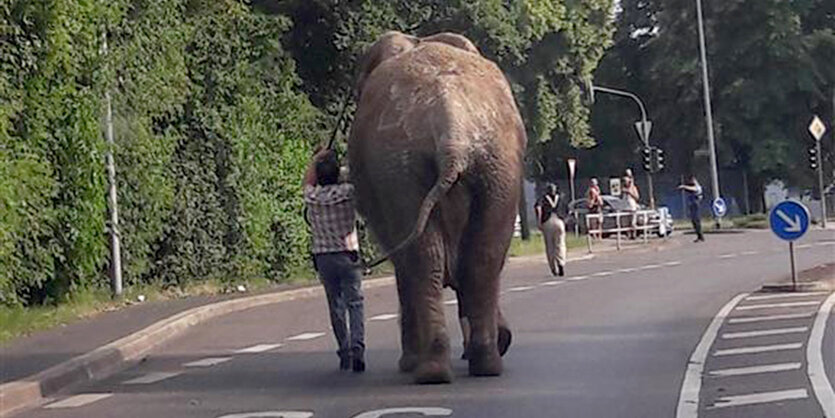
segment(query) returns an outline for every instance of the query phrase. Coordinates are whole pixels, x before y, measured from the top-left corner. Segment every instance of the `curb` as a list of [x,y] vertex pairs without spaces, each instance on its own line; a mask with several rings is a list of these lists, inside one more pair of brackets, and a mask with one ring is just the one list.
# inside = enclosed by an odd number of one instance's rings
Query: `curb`
[[764,293],[800,292],[804,292],[820,290],[825,290],[824,286],[817,282],[802,282],[795,285],[788,283],[765,284],[761,287],[760,291]]
[[[323,291],[320,285],[236,299],[205,305],[188,310],[159,321],[141,330],[31,376],[0,385],[0,417],[6,417],[25,408],[44,402],[48,396],[76,385],[106,378],[126,368],[131,364],[140,360],[151,350],[185,333],[189,328],[219,316],[261,306],[322,295]],[[394,283],[394,276],[363,281],[363,288],[368,289],[386,286]]]

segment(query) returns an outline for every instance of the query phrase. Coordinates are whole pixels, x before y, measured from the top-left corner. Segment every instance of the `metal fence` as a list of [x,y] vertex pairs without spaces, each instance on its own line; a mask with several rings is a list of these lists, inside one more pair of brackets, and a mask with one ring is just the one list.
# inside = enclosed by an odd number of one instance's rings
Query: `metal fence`
[[[593,252],[593,241],[596,239],[602,239],[607,235],[615,235],[617,249],[620,250],[622,246],[622,242],[624,233],[637,235],[640,230],[644,244],[648,243],[650,233],[655,232],[662,236],[666,237],[666,220],[662,218],[656,223],[651,222],[652,215],[658,213],[651,210],[641,210],[632,212],[617,212],[602,214],[585,214],[585,223],[587,234],[587,243],[589,253]],[[614,218],[614,225],[607,225],[606,219]]]

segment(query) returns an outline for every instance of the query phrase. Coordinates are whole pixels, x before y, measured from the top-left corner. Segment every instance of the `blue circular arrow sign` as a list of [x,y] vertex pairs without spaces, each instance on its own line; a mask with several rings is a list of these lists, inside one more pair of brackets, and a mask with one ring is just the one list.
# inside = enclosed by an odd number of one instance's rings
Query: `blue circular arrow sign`
[[727,210],[727,205],[722,197],[717,197],[713,202],[711,208],[713,213],[715,217],[721,218],[726,214]]
[[769,221],[771,229],[778,238],[787,241],[793,241],[803,236],[808,230],[810,223],[810,217],[808,209],[802,203],[792,200],[786,200],[775,206],[771,211],[769,217]]

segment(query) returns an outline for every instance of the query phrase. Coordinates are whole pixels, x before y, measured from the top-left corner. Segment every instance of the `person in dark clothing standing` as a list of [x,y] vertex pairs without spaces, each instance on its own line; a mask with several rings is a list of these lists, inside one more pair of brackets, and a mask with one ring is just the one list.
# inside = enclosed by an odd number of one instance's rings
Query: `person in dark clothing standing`
[[546,187],[546,193],[535,203],[535,210],[546,248],[546,255],[549,266],[553,275],[564,276],[564,269],[566,261],[565,225],[563,220],[558,216],[557,209],[559,204],[560,196],[558,188],[555,184],[549,183]]
[[[359,242],[356,227],[356,217],[353,185],[339,182],[340,167],[335,152],[328,150],[317,152],[307,170],[304,180],[304,196],[312,231],[314,264],[325,290],[329,307],[331,323],[338,346],[338,355],[340,359],[340,369],[361,372],[365,371],[364,348],[364,308],[359,261]],[[350,336],[346,322],[346,308],[350,325]]]
[[687,202],[690,219],[697,236],[696,240],[693,242],[703,242],[704,238],[702,230],[700,214],[700,203],[703,198],[703,190],[695,176],[691,174],[687,183],[678,186],[678,190],[684,190],[687,194]]

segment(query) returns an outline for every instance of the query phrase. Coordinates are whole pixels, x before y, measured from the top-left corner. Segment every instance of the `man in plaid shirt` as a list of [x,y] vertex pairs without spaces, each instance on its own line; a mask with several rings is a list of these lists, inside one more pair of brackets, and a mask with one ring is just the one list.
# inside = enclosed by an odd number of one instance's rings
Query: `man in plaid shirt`
[[[314,264],[324,287],[328,302],[333,331],[339,347],[340,369],[345,370],[352,368],[356,373],[365,371],[364,350],[364,311],[359,264],[359,245],[357,232],[353,185],[339,182],[339,163],[334,151],[324,150],[316,154],[307,170],[304,180],[304,198],[312,230]],[[350,337],[346,323],[346,307],[350,325]]]

